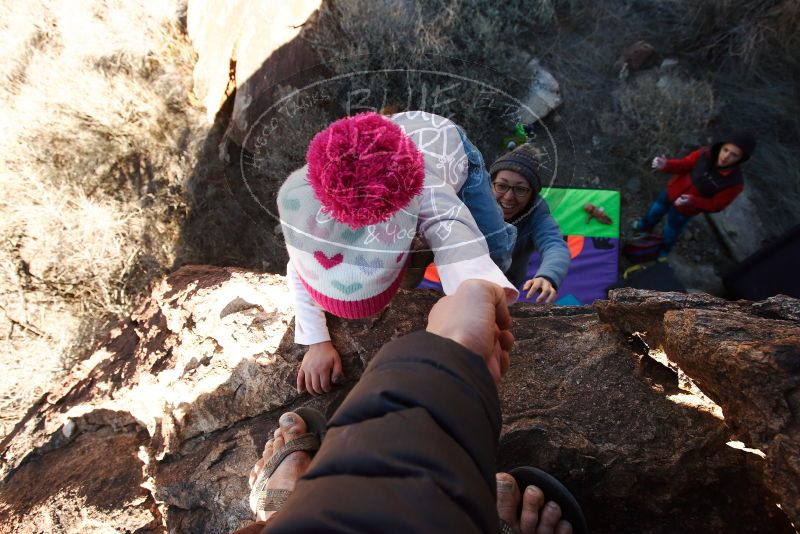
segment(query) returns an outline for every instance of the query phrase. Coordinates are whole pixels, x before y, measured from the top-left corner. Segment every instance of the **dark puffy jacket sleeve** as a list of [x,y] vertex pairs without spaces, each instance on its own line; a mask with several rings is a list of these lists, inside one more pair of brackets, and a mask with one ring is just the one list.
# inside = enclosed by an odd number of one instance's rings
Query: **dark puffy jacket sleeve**
[[417,332],[388,343],[378,354],[332,418],[323,445],[288,501],[267,525],[264,532],[498,532],[498,523],[495,505],[495,458],[501,422],[497,391],[482,358],[453,341],[425,332]]

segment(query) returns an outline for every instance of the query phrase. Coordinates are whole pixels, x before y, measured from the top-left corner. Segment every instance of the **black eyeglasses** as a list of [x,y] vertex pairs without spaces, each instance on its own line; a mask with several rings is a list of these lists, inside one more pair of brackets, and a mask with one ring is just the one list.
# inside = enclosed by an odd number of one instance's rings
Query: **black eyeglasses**
[[511,186],[505,183],[495,181],[497,182],[493,182],[493,187],[496,192],[501,195],[506,194],[510,189],[514,196],[518,198],[523,198],[533,191],[529,188],[521,186]]

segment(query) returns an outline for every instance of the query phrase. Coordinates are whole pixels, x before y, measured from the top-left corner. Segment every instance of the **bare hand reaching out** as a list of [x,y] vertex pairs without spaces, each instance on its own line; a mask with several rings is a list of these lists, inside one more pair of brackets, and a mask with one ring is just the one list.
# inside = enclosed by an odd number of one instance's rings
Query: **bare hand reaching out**
[[498,285],[482,280],[467,280],[460,285],[454,294],[440,299],[432,308],[428,318],[427,331],[452,340],[483,357],[496,384],[509,367],[509,352],[513,346],[514,338],[510,331],[512,323],[503,289]]
[[661,170],[666,166],[667,160],[666,156],[664,155],[663,155],[655,157],[652,161],[652,168],[656,170]]
[[557,291],[550,281],[543,277],[535,277],[527,281],[523,287],[523,290],[528,292],[526,296],[529,300],[537,290],[541,294],[536,298],[536,303],[542,303],[540,302],[550,303],[554,302],[557,296]]

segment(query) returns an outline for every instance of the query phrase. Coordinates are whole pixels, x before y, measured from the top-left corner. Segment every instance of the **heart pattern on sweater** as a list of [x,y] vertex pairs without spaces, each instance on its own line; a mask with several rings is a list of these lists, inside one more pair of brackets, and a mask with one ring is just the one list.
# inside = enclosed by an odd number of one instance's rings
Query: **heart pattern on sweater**
[[341,238],[347,242],[352,243],[359,239],[366,231],[364,227],[355,230],[345,229],[341,234]]
[[361,254],[356,258],[355,263],[365,275],[372,275],[384,266],[383,261],[379,258],[375,258],[369,263]]
[[296,211],[300,209],[301,204],[299,199],[293,198],[284,198],[282,201],[282,206],[286,209],[292,211]]
[[351,284],[347,285],[335,280],[330,284],[340,291],[348,295],[353,293],[359,289],[363,287],[361,283],[355,282]]
[[324,269],[329,270],[343,262],[343,256],[340,252],[331,257],[327,256],[324,252],[318,250],[314,252],[314,257],[320,264]]

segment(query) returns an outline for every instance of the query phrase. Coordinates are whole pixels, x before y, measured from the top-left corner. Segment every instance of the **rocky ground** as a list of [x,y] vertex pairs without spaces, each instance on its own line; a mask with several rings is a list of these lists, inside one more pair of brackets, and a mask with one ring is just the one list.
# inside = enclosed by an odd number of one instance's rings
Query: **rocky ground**
[[[758,303],[730,303],[710,297],[620,290],[594,307],[515,306],[513,314],[517,343],[501,391],[504,419],[498,462],[502,469],[525,464],[540,466],[562,479],[582,502],[594,532],[792,532],[787,516],[800,520],[798,393],[800,381],[800,301],[779,297]],[[331,415],[384,341],[421,327],[436,294],[421,291],[403,292],[381,315],[364,321],[331,320],[334,341],[344,358],[347,383],[317,400],[297,393],[292,384],[303,350],[292,343],[293,326],[284,279],[232,268],[184,267],[165,279],[138,313],[119,327],[63,384],[35,406],[1,445],[0,526],[1,532],[64,532],[108,529],[145,532],[227,532],[248,522],[246,475],[281,412],[302,405],[313,405]]]

